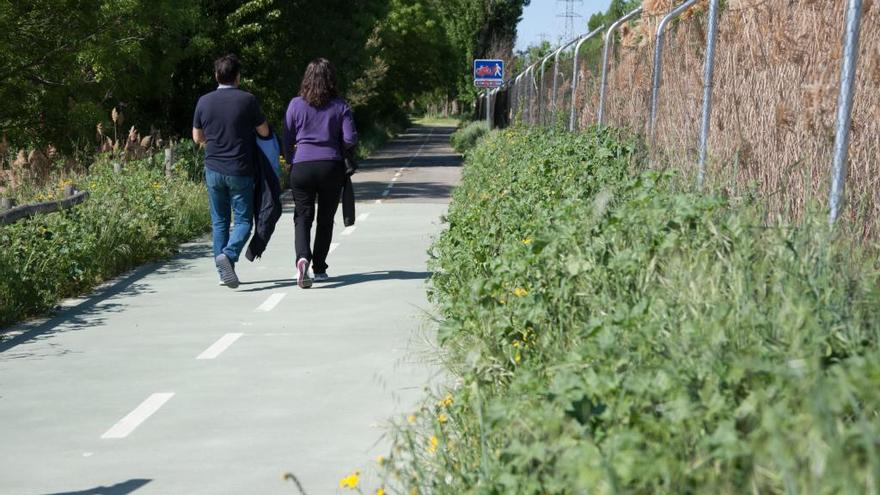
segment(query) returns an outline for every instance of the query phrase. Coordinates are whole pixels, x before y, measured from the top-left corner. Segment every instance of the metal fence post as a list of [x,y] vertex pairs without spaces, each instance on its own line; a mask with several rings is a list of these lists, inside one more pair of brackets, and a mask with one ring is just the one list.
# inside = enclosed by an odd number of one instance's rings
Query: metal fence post
[[606,33],[606,38],[603,52],[602,69],[602,74],[600,90],[598,117],[598,124],[602,125],[604,121],[604,106],[607,83],[607,77],[610,47],[616,30],[624,23],[640,14],[644,8],[640,6],[622,17],[613,23]]
[[829,223],[832,227],[836,222],[841,212],[846,180],[854,90],[855,75],[858,59],[862,10],[862,0],[849,0],[847,7],[843,62],[841,68],[841,77],[838,107],[834,153],[832,168],[832,182],[830,196],[830,208]]
[[649,142],[652,147],[655,141],[655,128],[657,109],[659,88],[662,75],[662,54],[665,29],[669,22],[680,15],[697,1],[695,0],[688,0],[678,6],[662,19],[657,29],[652,79],[652,91],[649,126]]
[[540,125],[544,125],[544,110],[543,105],[544,91],[545,69],[546,63],[553,54],[553,52],[550,54],[543,58],[540,63],[541,67],[540,86],[538,97],[539,111],[538,116]]
[[573,132],[576,126],[576,97],[578,82],[578,69],[579,63],[578,59],[580,50],[584,43],[598,34],[605,28],[604,24],[580,39],[575,48],[573,66],[572,89],[572,100],[569,125],[569,130]]
[[557,106],[558,78],[559,72],[558,67],[560,54],[566,49],[579,41],[581,37],[579,36],[561,46],[555,53],[554,57],[553,74],[553,90],[551,102],[552,112],[552,120],[555,121],[558,109]]
[[536,63],[529,67],[527,71],[529,76],[527,81],[528,93],[528,123],[531,124],[535,123],[534,106],[534,94],[537,89],[535,79],[534,81]]
[[714,69],[714,58],[717,39],[719,0],[710,0],[708,19],[709,23],[708,28],[704,72],[703,104],[699,148],[699,156],[697,185],[699,190],[702,190],[705,177],[705,166],[711,118],[711,103]]

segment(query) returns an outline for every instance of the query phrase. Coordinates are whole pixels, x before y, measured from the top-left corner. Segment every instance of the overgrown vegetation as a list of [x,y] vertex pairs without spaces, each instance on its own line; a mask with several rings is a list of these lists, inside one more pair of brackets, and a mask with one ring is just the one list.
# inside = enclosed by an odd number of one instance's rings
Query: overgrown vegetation
[[122,173],[115,173],[111,156],[104,156],[92,166],[88,174],[72,175],[37,192],[41,200],[60,194],[65,184],[73,183],[92,194],[86,202],[68,211],[39,216],[8,226],[0,226],[0,323],[0,327],[50,309],[60,298],[77,295],[103,281],[137,265],[172,254],[180,243],[207,231],[211,222],[203,183],[191,179],[201,177],[201,159],[196,149],[181,153],[173,178],[166,178],[160,160],[145,159],[126,163]]
[[489,125],[484,121],[476,121],[468,124],[464,127],[456,131],[451,137],[451,144],[456,151],[460,153],[465,153],[475,147],[480,138],[489,132]]
[[468,157],[463,185],[457,189],[447,218],[448,228],[434,246],[432,294],[442,318],[440,333],[447,368],[457,382],[401,425],[386,466],[390,486],[404,492],[465,494],[624,493],[715,494],[766,493],[875,493],[880,479],[880,288],[874,253],[830,242],[824,219],[795,228],[767,228],[754,206],[730,204],[724,197],[677,192],[672,173],[639,170],[635,143],[613,130],[575,134],[516,128],[490,134]]

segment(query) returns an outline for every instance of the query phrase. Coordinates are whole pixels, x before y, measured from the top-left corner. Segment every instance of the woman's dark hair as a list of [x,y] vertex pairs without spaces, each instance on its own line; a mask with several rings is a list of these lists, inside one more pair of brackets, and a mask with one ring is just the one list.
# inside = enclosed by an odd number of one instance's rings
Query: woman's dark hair
[[221,84],[229,85],[234,84],[236,79],[240,75],[241,63],[235,54],[229,54],[217,59],[214,64],[215,74],[217,81]]
[[300,90],[300,96],[313,107],[318,108],[323,108],[334,98],[339,96],[337,80],[335,67],[327,59],[319,58],[314,60],[308,65],[303,78]]

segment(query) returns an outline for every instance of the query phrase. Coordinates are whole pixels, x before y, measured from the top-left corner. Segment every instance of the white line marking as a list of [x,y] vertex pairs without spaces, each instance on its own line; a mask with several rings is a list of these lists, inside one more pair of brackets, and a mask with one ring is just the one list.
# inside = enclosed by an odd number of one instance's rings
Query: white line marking
[[286,293],[277,293],[270,295],[268,299],[255,310],[261,312],[268,312],[275,308],[284,298],[286,295]]
[[118,422],[100,437],[103,439],[118,439],[125,438],[147,419],[156,412],[169,400],[176,394],[173,393],[155,393],[149,397],[130,413]]
[[[411,156],[407,163],[402,167],[398,171],[394,178],[391,179],[391,183],[388,184],[388,188],[382,193],[382,197],[389,197],[391,189],[398,178],[403,171],[408,170],[408,168],[421,154],[433,134],[434,128],[430,128],[429,133],[415,154]],[[376,200],[376,204],[382,204],[382,199]]]
[[395,182],[399,180],[399,177],[396,176],[391,179],[392,182]]
[[356,230],[356,226],[352,225],[352,226],[347,227],[343,230],[341,234],[342,236],[346,236],[350,235]]
[[328,253],[328,254],[333,252],[335,249],[339,247],[340,243],[331,243]]
[[227,333],[199,355],[196,359],[199,360],[214,359],[217,357],[228,348],[244,334],[241,333]]
[[358,216],[357,221],[358,222],[362,222],[366,220],[370,215],[370,214],[368,211],[367,213],[363,213]]

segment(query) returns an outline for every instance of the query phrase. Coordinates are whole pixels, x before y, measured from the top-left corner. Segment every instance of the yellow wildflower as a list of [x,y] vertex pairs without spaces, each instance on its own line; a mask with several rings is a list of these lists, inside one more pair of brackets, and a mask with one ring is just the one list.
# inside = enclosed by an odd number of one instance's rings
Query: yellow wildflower
[[527,289],[519,287],[517,287],[513,292],[514,295],[518,297],[523,297],[527,295],[529,293]]
[[386,458],[382,455],[378,455],[376,458],[376,462],[381,466],[382,466],[385,464]]
[[440,413],[437,418],[439,423],[441,424],[445,424],[448,420],[448,418],[446,414],[444,413]]
[[385,490],[382,488],[378,488],[376,492],[376,495],[385,495]]
[[448,393],[442,400],[438,402],[438,405],[442,407],[446,408],[450,407],[453,403],[453,399],[452,395]]
[[532,242],[532,238],[529,237],[522,240],[522,244],[527,246],[531,244]]
[[409,424],[414,424],[416,421],[416,417],[414,414],[410,414],[412,415],[407,416],[407,420]]
[[359,483],[360,471],[355,471],[355,472],[346,477],[341,479],[339,483],[339,488],[351,488],[353,489],[357,487]]
[[434,454],[436,452],[438,445],[439,441],[437,437],[433,434],[430,439],[430,443],[427,449],[430,454]]
[[521,356],[520,352],[517,352],[514,357],[515,363],[519,364],[521,361]]

